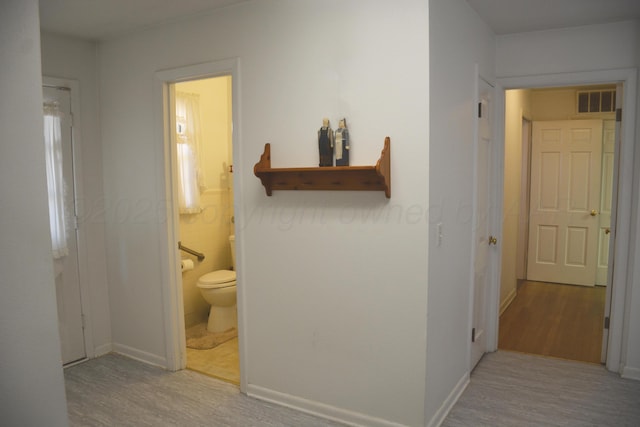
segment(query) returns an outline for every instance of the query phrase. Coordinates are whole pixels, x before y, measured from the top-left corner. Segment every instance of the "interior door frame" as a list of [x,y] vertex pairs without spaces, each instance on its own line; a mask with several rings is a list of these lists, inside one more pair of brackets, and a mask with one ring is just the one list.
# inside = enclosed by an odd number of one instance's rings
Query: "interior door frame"
[[[161,154],[162,158],[158,165],[159,182],[157,199],[163,203],[160,207],[166,214],[165,221],[159,223],[161,240],[160,252],[162,271],[163,316],[165,330],[166,368],[172,371],[186,368],[186,344],[181,273],[179,266],[180,254],[177,245],[179,226],[179,214],[177,208],[177,184],[173,173],[176,166],[176,155],[172,145],[169,116],[170,108],[170,87],[173,83],[228,75],[232,76],[232,110],[233,124],[232,129],[234,176],[234,216],[237,224],[244,224],[244,211],[240,202],[243,186],[242,147],[240,129],[240,71],[239,58],[232,58],[159,71],[155,73],[154,88],[155,124],[156,140],[162,142]],[[243,287],[238,286],[237,295],[240,376],[240,390],[246,393],[247,381],[246,368],[247,364],[246,343]],[[242,276],[243,266],[242,246],[243,238],[242,227],[236,227],[236,269],[239,280]]]
[[64,367],[69,367],[88,359],[96,357],[96,352],[94,347],[92,315],[89,298],[90,292],[89,284],[87,240],[85,229],[82,225],[83,213],[86,209],[82,204],[84,190],[83,185],[81,127],[80,89],[79,80],[43,76],[42,86],[51,87],[66,88],[70,90],[72,118],[72,140],[73,174],[75,193],[74,203],[78,219],[78,226],[75,234],[78,250],[78,273],[80,285],[80,296],[83,324],[84,343],[86,358],[76,362],[69,363]]
[[[614,182],[618,196],[615,219],[612,216],[612,231],[614,235],[615,265],[613,259],[609,259],[609,268],[612,272],[609,335],[606,366],[608,370],[616,372],[621,371],[623,350],[627,340],[623,333],[623,325],[626,314],[625,299],[630,286],[628,273],[630,240],[632,224],[632,205],[635,200],[633,193],[634,145],[636,113],[636,89],[637,69],[611,69],[613,70],[589,71],[509,77],[496,79],[496,89],[497,95],[495,99],[496,111],[496,156],[502,168],[498,168],[498,177],[496,182],[497,202],[499,207],[503,204],[504,164],[505,91],[509,89],[523,89],[539,87],[558,87],[579,85],[623,83],[624,93],[621,130],[622,134],[622,145],[619,149],[620,162],[613,175],[618,177]],[[498,311],[491,309],[488,314],[491,344],[489,350],[497,350],[497,337],[499,317]],[[499,304],[500,286],[499,280],[492,280],[491,285],[491,296],[495,301],[494,306]],[[498,236],[502,235],[501,225],[498,220]]]

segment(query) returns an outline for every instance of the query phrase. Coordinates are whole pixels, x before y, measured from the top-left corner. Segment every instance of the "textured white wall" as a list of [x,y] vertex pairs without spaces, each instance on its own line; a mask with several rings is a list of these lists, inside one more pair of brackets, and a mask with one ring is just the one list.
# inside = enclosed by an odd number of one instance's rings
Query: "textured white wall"
[[37,0],[9,0],[0,2],[0,80],[0,91],[5,99],[0,105],[0,128],[2,132],[0,147],[0,254],[0,290],[0,340],[2,347],[0,354],[0,418],[5,426],[64,426],[68,424],[61,359],[47,202],[42,116],[42,88],[38,8]]
[[93,350],[97,356],[111,350],[111,335],[106,268],[106,257],[103,203],[102,155],[98,111],[99,107],[96,45],[91,42],[44,33],[41,37],[42,47],[42,72],[44,76],[78,81],[80,102],[79,111],[74,111],[74,123],[76,135],[80,135],[80,139],[74,141],[76,151],[79,155],[80,163],[76,165],[81,174],[78,198],[80,231],[83,235],[81,240],[80,255],[81,262],[85,262],[81,279],[88,284],[89,295],[84,295],[89,311],[88,315],[92,329]]
[[[165,357],[158,245],[160,241],[156,195],[163,184],[159,156],[162,142],[155,139],[153,79],[157,71],[231,57],[240,57],[240,117],[234,119],[240,135],[234,173],[243,182],[236,205],[244,211],[244,222],[235,226],[242,265],[240,286],[244,288],[246,372],[250,390],[277,393],[277,397],[334,408],[340,416],[391,421],[408,425],[423,425],[426,345],[428,163],[428,30],[427,5],[425,1],[381,2],[334,0],[320,3],[312,1],[251,1],[216,13],[107,42],[100,46],[101,100],[110,292],[114,345],[159,362]],[[392,199],[387,201],[382,192],[276,192],[269,199],[252,171],[267,141],[272,143],[273,166],[315,166],[318,160],[316,132],[325,116],[335,125],[344,116],[351,128],[352,165],[372,165],[378,160],[385,136],[392,137]]]
[[[480,75],[491,81],[494,77],[494,40],[491,31],[465,1],[433,0],[429,2],[430,28],[430,160],[429,168],[430,204],[429,280],[426,413],[428,420],[452,403],[450,393],[458,391],[469,372],[471,254],[472,238],[471,214],[473,191],[473,136],[476,90],[475,64],[479,65]],[[442,243],[437,247],[434,226],[442,222]]]

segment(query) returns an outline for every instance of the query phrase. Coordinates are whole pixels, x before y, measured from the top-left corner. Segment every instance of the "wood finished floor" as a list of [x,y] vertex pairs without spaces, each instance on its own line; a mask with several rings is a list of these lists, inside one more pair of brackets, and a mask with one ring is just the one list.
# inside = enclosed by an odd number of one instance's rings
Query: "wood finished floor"
[[577,286],[538,282],[525,281],[521,286],[515,299],[500,317],[499,330],[499,345],[500,349],[593,363],[601,363],[602,331],[606,288]]

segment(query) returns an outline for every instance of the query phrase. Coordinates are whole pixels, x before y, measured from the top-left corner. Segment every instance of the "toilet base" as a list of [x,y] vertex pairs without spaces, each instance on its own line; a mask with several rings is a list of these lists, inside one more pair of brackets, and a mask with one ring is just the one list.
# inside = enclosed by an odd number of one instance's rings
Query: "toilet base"
[[217,333],[226,331],[232,328],[237,328],[237,307],[235,304],[227,307],[211,306],[208,318],[207,329],[210,332]]

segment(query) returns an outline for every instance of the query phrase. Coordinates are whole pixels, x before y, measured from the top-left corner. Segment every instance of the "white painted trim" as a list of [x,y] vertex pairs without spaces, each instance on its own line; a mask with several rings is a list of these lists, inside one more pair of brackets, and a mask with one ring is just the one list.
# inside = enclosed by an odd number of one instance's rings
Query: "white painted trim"
[[[583,85],[620,82],[624,83],[624,97],[622,131],[623,135],[620,167],[618,171],[618,200],[616,224],[614,279],[613,277],[609,339],[606,368],[611,371],[620,372],[622,356],[622,351],[628,338],[624,336],[623,325],[626,314],[625,302],[627,291],[631,286],[629,272],[629,257],[632,216],[632,203],[635,199],[633,192],[634,149],[637,93],[636,85],[637,69],[614,69],[607,70],[509,77],[498,79],[502,91],[499,101],[504,103],[504,90],[541,87]],[[497,129],[504,128],[504,115],[501,115],[501,120]],[[504,148],[504,136],[500,145]]]
[[464,391],[470,382],[470,376],[468,373],[461,377],[456,386],[452,390],[438,410],[434,415],[431,420],[428,420],[427,427],[437,427],[441,425]]
[[286,407],[290,408],[325,419],[342,423],[352,426],[383,427],[404,427],[404,425],[390,421],[347,410],[318,402],[301,398],[258,386],[250,383],[247,387],[247,395],[254,398]]
[[640,381],[640,369],[638,368],[628,367],[626,366],[622,368],[621,377],[627,379],[637,380]]
[[514,289],[511,290],[511,291],[500,305],[500,309],[499,313],[501,316],[504,312],[509,306],[513,301],[517,295],[517,291],[515,287]]
[[[232,130],[234,175],[234,213],[236,228],[236,269],[239,282],[243,278],[243,232],[244,210],[241,202],[243,191],[243,159],[240,121],[241,117],[240,66],[240,58],[231,58],[165,70],[156,71],[154,85],[154,101],[155,133],[156,140],[165,142],[156,146],[157,172],[157,181],[165,184],[158,186],[158,200],[164,201],[167,222],[160,223],[160,256],[162,268],[163,314],[165,329],[166,355],[166,367],[170,370],[177,370],[186,368],[186,343],[184,321],[184,311],[182,290],[179,285],[181,281],[181,272],[178,268],[179,252],[177,248],[177,239],[179,215],[174,204],[176,191],[172,171],[173,164],[169,124],[165,119],[169,114],[168,94],[170,83],[226,75],[232,75],[232,116],[234,121]],[[244,311],[245,299],[243,287],[238,285],[237,295],[240,373],[240,390],[245,392],[247,384],[246,366],[248,366],[245,328],[246,318]]]
[[[85,210],[81,204],[84,198],[82,162],[81,113],[80,88],[78,80],[43,76],[43,86],[65,87],[70,89],[72,120],[72,151],[76,210],[81,213]],[[80,298],[81,310],[84,317],[85,326],[83,333],[85,352],[87,358],[96,358],[96,349],[94,348],[92,312],[90,302],[89,270],[86,230],[79,217],[77,234],[78,260],[78,271],[80,290]]]
[[96,347],[95,350],[95,355],[93,356],[98,357],[107,354],[113,351],[113,347],[112,343],[108,343]]
[[117,353],[138,361],[163,368],[166,368],[167,364],[166,358],[131,347],[123,344],[113,343],[113,352]]

